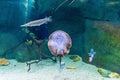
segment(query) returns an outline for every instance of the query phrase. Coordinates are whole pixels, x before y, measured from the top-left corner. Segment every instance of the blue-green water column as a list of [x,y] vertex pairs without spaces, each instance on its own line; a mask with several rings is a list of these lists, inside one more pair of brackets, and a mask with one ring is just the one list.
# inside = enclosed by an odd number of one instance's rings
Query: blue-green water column
[[[32,0],[0,0],[0,45],[1,43],[0,48],[0,57],[4,57],[9,59],[10,58],[16,58],[17,55],[18,57],[17,53],[21,48],[20,47],[17,52],[16,50],[19,46],[16,45],[21,44],[22,44],[21,42],[25,40],[26,34],[23,30],[22,32],[22,27],[21,29],[20,25],[26,23],[28,19],[30,12],[31,14],[31,9],[33,5],[34,1]],[[25,48],[24,46],[23,48]]]
[[22,24],[25,23],[27,18],[30,13],[30,8],[33,1],[34,0],[0,0],[0,30],[5,31],[16,29],[18,27]]

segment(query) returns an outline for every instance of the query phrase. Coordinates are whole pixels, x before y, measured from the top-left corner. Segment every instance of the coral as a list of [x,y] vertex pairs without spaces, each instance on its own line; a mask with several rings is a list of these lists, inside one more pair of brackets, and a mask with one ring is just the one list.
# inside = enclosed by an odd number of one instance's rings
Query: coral
[[5,66],[9,65],[9,61],[7,59],[3,58],[1,59],[0,60],[0,66]]
[[73,62],[77,62],[80,61],[80,56],[76,55],[72,55],[71,57],[70,55],[70,59],[74,60],[73,61]]
[[[1,57],[6,54],[6,51],[11,48],[17,45],[19,42],[15,35],[14,35],[10,33],[8,33],[0,32],[0,57]],[[14,44],[13,45],[13,43],[14,43]]]

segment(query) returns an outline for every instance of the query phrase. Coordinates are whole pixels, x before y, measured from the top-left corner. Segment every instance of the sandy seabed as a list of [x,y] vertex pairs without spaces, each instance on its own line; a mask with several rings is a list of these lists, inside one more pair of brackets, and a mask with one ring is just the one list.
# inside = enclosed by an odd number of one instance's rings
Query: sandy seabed
[[[82,63],[82,60],[78,62],[73,62],[70,58],[69,60],[69,56],[65,56],[67,57],[64,57],[62,61],[66,62],[65,63],[65,67],[60,72],[59,68],[59,64],[57,63],[53,63],[51,60],[47,59],[43,60],[37,64],[32,64],[31,66],[31,70],[28,72],[27,73],[28,67],[26,64],[27,63],[22,63],[18,62],[15,60],[9,60],[10,62],[11,63],[7,66],[0,66],[0,80],[120,80],[120,77],[119,79],[113,78],[107,78],[103,77],[99,74],[97,70],[98,68],[96,66],[84,63],[83,61]],[[72,70],[65,68],[68,66],[74,66],[77,68]]]

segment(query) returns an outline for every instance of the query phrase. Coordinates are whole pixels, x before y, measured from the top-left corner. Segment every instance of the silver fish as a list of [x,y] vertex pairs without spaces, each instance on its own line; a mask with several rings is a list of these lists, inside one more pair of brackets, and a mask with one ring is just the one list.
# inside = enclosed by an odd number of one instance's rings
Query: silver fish
[[42,19],[31,21],[25,24],[21,25],[21,27],[31,27],[40,26],[44,24],[48,24],[47,23],[52,21],[52,20],[51,16],[47,17],[46,17]]

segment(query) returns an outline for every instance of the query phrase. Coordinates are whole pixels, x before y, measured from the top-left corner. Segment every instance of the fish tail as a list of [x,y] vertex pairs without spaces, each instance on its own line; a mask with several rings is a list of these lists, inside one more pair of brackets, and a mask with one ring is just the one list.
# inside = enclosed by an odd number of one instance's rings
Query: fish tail
[[48,19],[49,22],[52,22],[52,16],[49,16]]

